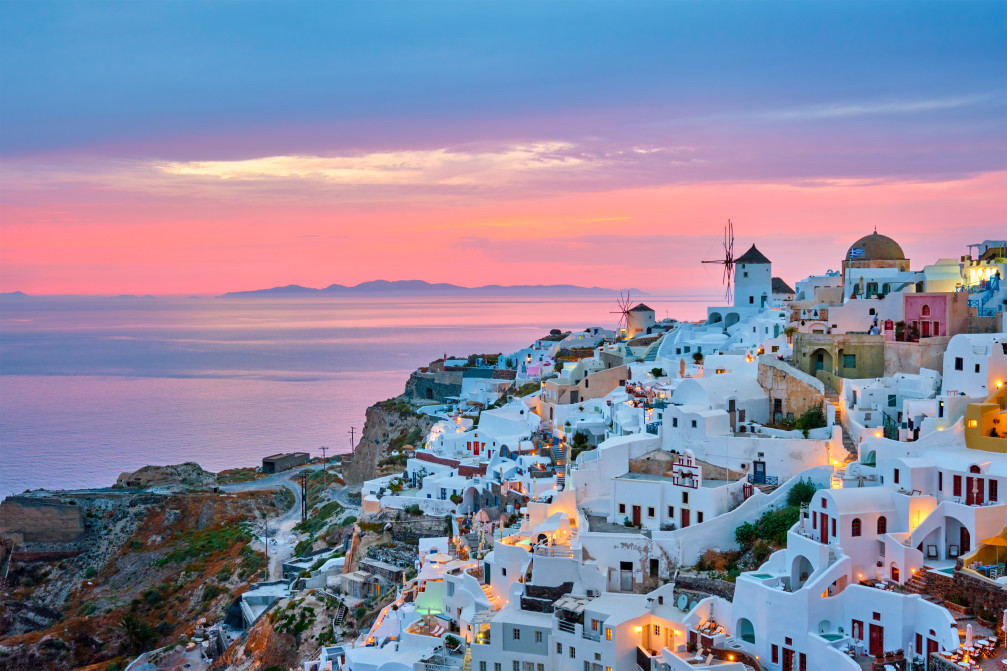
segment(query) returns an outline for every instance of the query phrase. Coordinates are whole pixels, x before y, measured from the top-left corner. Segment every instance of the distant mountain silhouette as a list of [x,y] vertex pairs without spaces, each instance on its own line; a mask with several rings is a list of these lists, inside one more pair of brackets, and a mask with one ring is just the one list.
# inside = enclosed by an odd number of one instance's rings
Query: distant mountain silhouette
[[[609,295],[619,294],[619,290],[596,287],[584,287],[572,285],[487,285],[476,287],[467,287],[445,283],[430,283],[419,280],[404,280],[398,281],[374,280],[351,286],[336,284],[320,289],[293,285],[257,290],[229,292],[220,297],[229,298],[256,297],[308,297],[331,296],[365,296],[370,295],[403,296],[420,294],[435,295],[531,296],[536,295],[568,296]],[[636,289],[631,289],[632,294],[647,295],[646,293]]]

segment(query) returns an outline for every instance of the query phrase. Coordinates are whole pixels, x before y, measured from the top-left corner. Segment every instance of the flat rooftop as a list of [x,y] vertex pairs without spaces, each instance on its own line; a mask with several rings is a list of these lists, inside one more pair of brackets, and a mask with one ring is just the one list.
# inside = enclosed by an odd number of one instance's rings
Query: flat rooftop
[[[620,479],[642,481],[665,482],[672,482],[673,478],[663,475],[645,473],[629,472],[616,477]],[[734,481],[726,480],[703,479],[701,486],[705,488],[717,488],[731,483]]]

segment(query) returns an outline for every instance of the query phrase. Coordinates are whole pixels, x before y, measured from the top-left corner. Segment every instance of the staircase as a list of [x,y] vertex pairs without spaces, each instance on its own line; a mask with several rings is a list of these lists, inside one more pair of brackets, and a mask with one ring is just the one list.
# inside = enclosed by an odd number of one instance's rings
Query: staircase
[[835,409],[835,413],[836,421],[840,424],[842,431],[842,437],[843,445],[849,456],[853,459],[858,458],[858,449],[852,438],[846,428],[842,423],[841,419],[845,409],[842,404],[842,400],[837,392],[830,387],[825,386],[825,402],[832,405]]
[[471,651],[470,649],[466,649],[462,671],[471,671],[472,667]]
[[340,627],[342,624],[348,612],[348,608],[345,604],[340,606],[339,610],[338,610],[334,619],[334,627]]
[[926,580],[918,575],[914,575],[909,578],[904,585],[907,592],[918,594],[926,594]]

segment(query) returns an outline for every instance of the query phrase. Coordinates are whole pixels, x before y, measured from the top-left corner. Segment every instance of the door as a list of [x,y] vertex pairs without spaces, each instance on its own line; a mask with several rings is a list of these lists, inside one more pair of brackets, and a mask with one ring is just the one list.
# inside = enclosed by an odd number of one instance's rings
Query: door
[[869,653],[876,656],[884,654],[884,640],[883,627],[876,624],[869,624]]
[[824,544],[828,544],[829,540],[828,523],[830,518],[824,513],[819,512],[820,541]]
[[975,505],[975,496],[973,491],[975,482],[975,478],[971,477],[966,477],[966,490],[965,494],[966,498],[966,505]]
[[824,369],[824,353],[820,352],[816,354],[815,365],[815,370],[820,371]]
[[921,337],[930,337],[930,329],[931,323],[928,321],[923,321],[921,324],[921,334],[920,332]]
[[863,641],[864,637],[863,626],[863,622],[858,620],[852,620],[852,638],[858,641]]
[[762,484],[765,482],[766,470],[766,463],[763,461],[753,461],[753,480],[755,484]]
[[983,505],[985,498],[985,480],[982,478],[976,478],[975,483],[975,505]]
[[790,649],[784,648],[783,651],[782,667],[783,671],[794,671],[794,651]]
[[632,508],[632,522],[634,526],[640,526],[641,522],[641,506],[634,505]]
[[690,510],[686,508],[681,508],[681,527],[684,528],[690,526]]
[[653,559],[653,558],[649,560],[650,577],[655,579],[659,578],[659,569],[660,563],[658,559]]
[[960,552],[959,556],[963,556],[970,551],[970,534],[968,530],[964,525],[960,529]]
[[938,644],[936,640],[928,638],[926,648],[927,652],[926,657],[927,664],[927,668],[929,668],[929,661],[931,657],[931,654],[938,651]]

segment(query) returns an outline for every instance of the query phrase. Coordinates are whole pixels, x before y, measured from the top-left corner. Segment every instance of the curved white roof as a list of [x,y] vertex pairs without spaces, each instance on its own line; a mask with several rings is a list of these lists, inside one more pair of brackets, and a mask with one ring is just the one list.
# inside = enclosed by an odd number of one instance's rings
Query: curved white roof
[[894,490],[889,487],[877,486],[879,487],[869,487],[829,490],[824,494],[833,501],[825,510],[831,514],[847,514],[887,512],[895,512],[895,506],[893,500]]
[[673,396],[673,401],[677,404],[697,404],[709,407],[718,407],[726,404],[727,399],[746,400],[766,398],[766,393],[756,379],[750,375],[729,373],[699,378],[690,378],[682,381],[677,387]]

